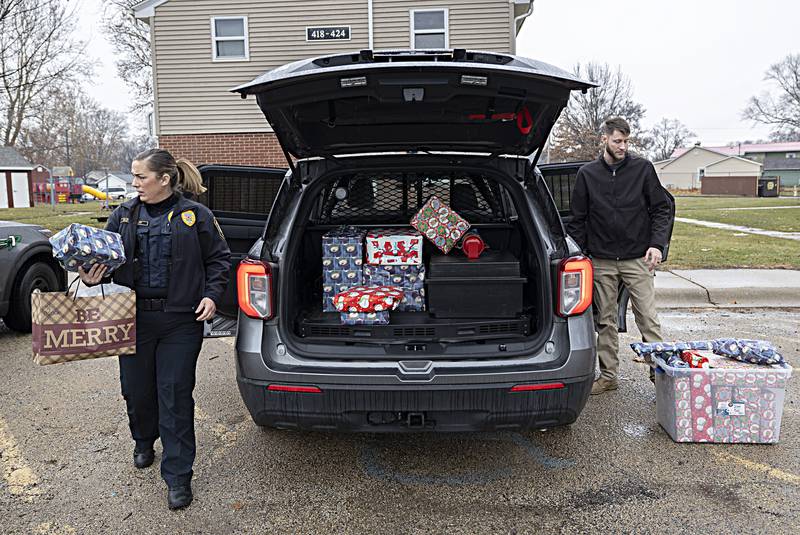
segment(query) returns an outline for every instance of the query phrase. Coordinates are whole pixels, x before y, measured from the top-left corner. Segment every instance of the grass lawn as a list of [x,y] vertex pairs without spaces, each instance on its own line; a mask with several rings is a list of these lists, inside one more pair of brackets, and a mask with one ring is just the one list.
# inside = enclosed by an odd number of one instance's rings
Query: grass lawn
[[[676,197],[677,216],[708,221],[751,227],[767,230],[790,232],[800,232],[800,197],[767,198],[717,197]],[[753,208],[757,207],[766,208],[772,206],[796,206],[797,208],[738,210],[726,210],[726,208]]]
[[739,233],[677,222],[674,227],[668,261],[663,267],[669,269],[762,268],[777,268],[800,269],[800,242],[781,238],[770,238],[753,234],[735,235]]
[[758,207],[781,206],[800,206],[800,197],[759,198],[741,197],[715,197],[693,196],[688,196],[684,197],[676,197],[676,207],[679,215],[684,215],[680,213],[689,210],[698,210],[728,208],[741,208]]
[[80,204],[57,204],[54,208],[48,205],[38,205],[33,208],[22,208],[0,209],[0,220],[14,221],[37,224],[56,232],[73,223],[78,223],[101,228],[105,227],[105,222],[99,222],[91,216],[108,215],[111,211],[102,209],[103,203],[98,201],[92,201]]

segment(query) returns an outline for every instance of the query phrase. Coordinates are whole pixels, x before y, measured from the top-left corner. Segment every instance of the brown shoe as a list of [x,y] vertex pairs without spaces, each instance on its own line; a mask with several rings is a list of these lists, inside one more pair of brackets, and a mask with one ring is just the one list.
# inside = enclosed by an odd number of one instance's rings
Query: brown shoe
[[618,382],[615,380],[610,380],[601,378],[593,382],[591,391],[591,395],[597,395],[608,391],[617,390],[618,386]]

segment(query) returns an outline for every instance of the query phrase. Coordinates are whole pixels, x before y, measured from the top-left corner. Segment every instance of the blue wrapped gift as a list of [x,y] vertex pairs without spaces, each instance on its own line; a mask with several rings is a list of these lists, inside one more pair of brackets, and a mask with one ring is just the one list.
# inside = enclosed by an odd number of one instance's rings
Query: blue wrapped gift
[[396,310],[401,311],[425,311],[425,292],[424,288],[425,272],[425,265],[376,265],[364,264],[363,268],[364,280],[364,285],[396,286],[404,291],[404,299]]
[[383,311],[379,312],[343,312],[340,314],[341,324],[348,325],[385,325],[389,324],[389,311]]
[[363,285],[362,265],[363,261],[363,242],[366,231],[351,227],[341,227],[326,233],[322,237],[322,261],[323,311],[328,312],[337,311],[332,303],[332,299],[336,294],[352,287]]
[[53,255],[67,271],[77,272],[81,265],[86,272],[95,264],[99,264],[107,266],[110,272],[124,264],[126,260],[121,236],[116,233],[80,224],[73,223],[51,237],[50,241],[53,251]]

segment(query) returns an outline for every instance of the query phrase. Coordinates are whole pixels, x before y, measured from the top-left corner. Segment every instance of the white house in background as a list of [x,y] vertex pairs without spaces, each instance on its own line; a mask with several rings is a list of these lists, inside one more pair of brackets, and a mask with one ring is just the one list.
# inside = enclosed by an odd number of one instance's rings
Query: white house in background
[[736,177],[745,176],[749,177],[753,176],[757,177],[761,176],[763,167],[761,163],[748,159],[736,156],[729,156],[705,167],[705,177]]
[[[94,187],[100,190],[106,190],[106,188],[123,188],[128,192],[133,191],[132,183],[133,175],[129,173],[115,172],[109,172],[108,174],[104,171],[91,171],[85,176],[87,185]],[[108,175],[108,181],[106,181],[106,175]]]
[[709,169],[712,165],[715,176],[728,176],[733,177],[754,176],[754,162],[745,158],[735,157],[706,147],[694,146],[673,158],[653,163],[662,184],[669,189],[680,189],[685,190],[700,189],[703,177],[708,175]]
[[32,207],[33,203],[31,174],[34,166],[12,147],[0,146],[0,209],[9,208]]

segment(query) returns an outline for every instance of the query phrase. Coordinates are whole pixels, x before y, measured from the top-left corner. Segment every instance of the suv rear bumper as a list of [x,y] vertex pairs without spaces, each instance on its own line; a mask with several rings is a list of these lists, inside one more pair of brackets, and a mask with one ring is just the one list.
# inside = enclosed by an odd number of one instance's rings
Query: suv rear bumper
[[299,393],[268,390],[269,382],[237,378],[241,395],[257,425],[281,428],[332,431],[384,432],[455,431],[489,431],[552,427],[569,424],[575,421],[586,403],[591,387],[593,375],[561,381],[564,386],[556,389],[510,392],[515,383],[495,383],[488,385],[421,386],[368,388],[362,385],[314,384],[322,391],[318,393]]

